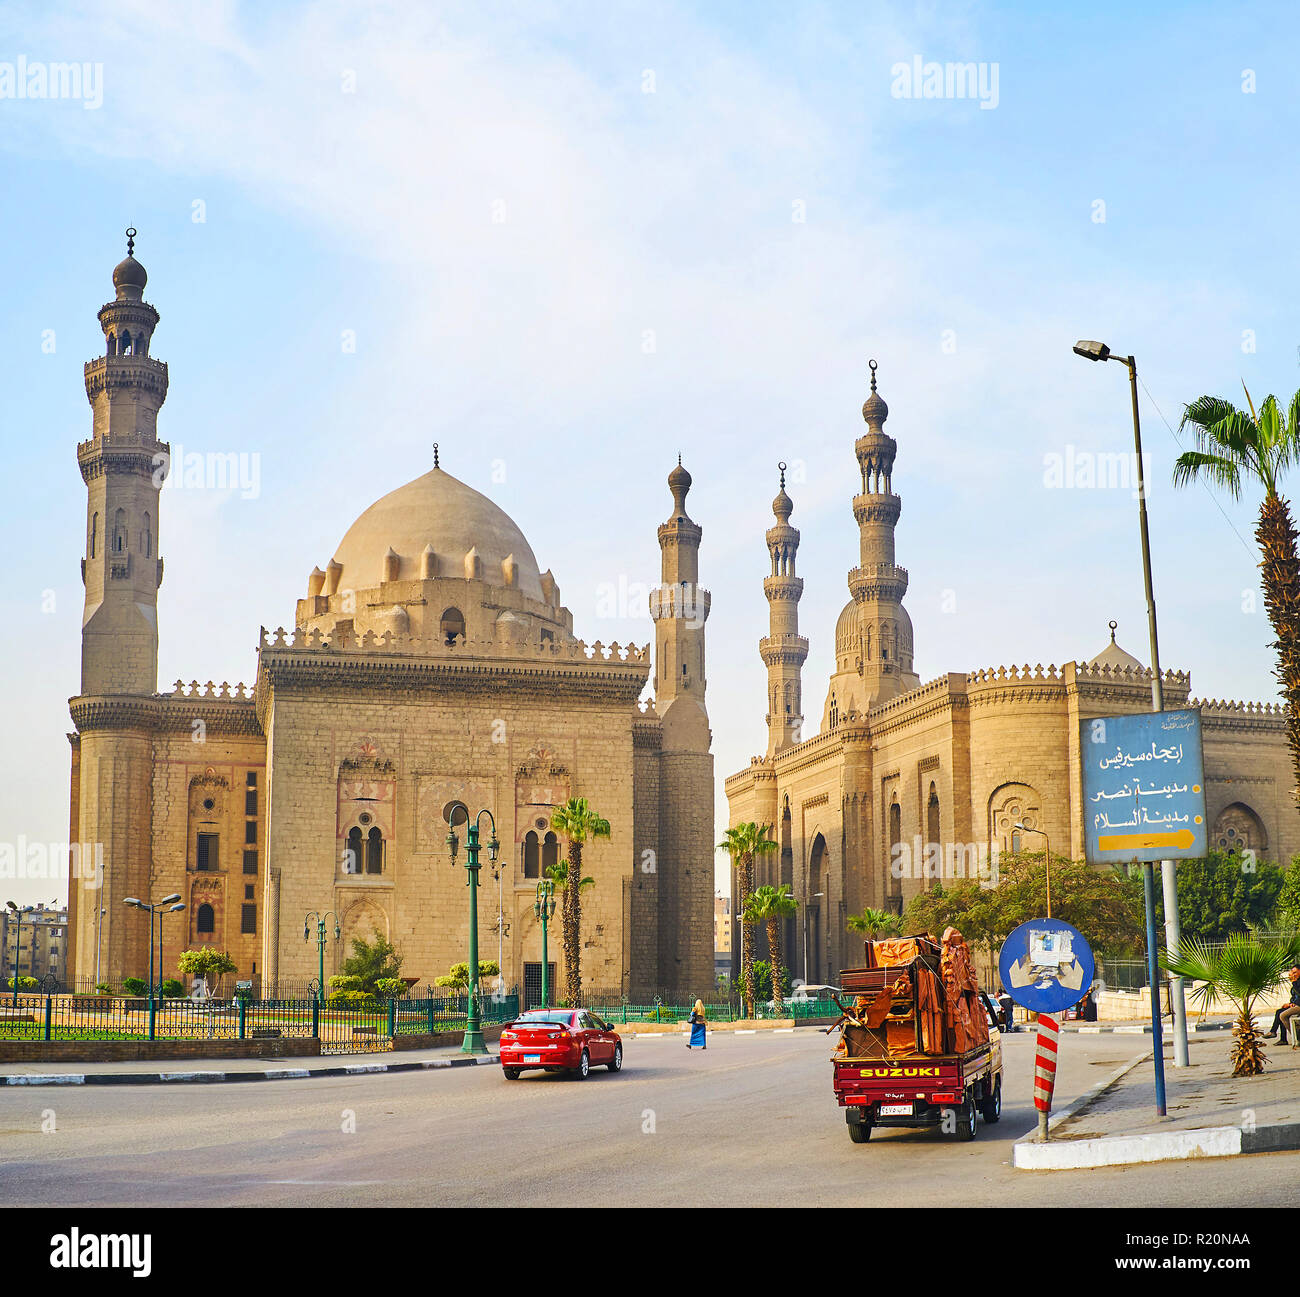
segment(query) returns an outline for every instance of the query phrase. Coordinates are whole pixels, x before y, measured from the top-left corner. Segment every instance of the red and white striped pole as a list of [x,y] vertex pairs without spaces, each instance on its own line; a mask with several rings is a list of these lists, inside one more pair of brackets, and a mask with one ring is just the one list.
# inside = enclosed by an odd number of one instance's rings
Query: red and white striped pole
[[1038,1132],[1041,1143],[1048,1140],[1048,1123],[1055,1083],[1059,1030],[1059,1023],[1053,1015],[1039,1014],[1034,1079],[1034,1101],[1038,1114]]

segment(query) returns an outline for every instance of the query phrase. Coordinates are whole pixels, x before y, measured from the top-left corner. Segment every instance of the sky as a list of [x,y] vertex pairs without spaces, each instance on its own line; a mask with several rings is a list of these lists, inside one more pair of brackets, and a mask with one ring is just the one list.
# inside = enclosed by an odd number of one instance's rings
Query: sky
[[[727,820],[722,780],[764,749],[764,537],[783,459],[802,539],[805,737],[818,727],[858,535],[851,510],[869,358],[877,359],[903,506],[897,537],[920,675],[1091,658],[1110,637],[1148,661],[1135,495],[1128,475],[1092,486],[1086,466],[1133,449],[1125,368],[1073,356],[1074,340],[1093,337],[1138,360],[1162,665],[1189,671],[1197,698],[1277,698],[1252,536],[1258,501],[1170,485],[1182,406],[1202,394],[1289,398],[1300,384],[1300,344],[1293,315],[1297,19],[1289,5],[1144,4],[387,3],[115,3],[9,3],[0,9],[0,213],[7,284],[0,322],[0,442],[8,488],[0,535],[4,548],[0,844],[68,839],[68,698],[78,692],[85,498],[75,452],[91,428],[81,366],[104,349],[96,318],[132,225],[160,321],[151,350],[171,371],[159,429],[174,451],[248,455],[257,489],[165,491],[160,520],[159,682],[254,680],[258,627],[290,624],[312,567],[325,566],[351,522],[375,499],[440,462],[515,518],[587,640],[650,642],[652,623],[609,593],[658,581],[657,527],[671,507],[665,479],[680,452],[695,481],[687,507],[704,529],[700,581],[713,592],[707,651],[719,833]],[[90,64],[80,98],[16,98],[18,62]],[[928,63],[976,65],[975,97],[925,96]],[[20,903],[63,896],[62,880],[0,881]]]

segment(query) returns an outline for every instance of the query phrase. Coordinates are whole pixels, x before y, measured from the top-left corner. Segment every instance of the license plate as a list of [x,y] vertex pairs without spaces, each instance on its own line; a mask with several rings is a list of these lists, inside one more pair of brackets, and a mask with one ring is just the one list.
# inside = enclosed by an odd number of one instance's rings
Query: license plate
[[895,1104],[888,1104],[882,1103],[879,1109],[880,1116],[904,1116],[913,1114],[913,1106],[911,1103]]
[[540,1063],[540,1054],[525,1054],[522,1060],[526,1063]]

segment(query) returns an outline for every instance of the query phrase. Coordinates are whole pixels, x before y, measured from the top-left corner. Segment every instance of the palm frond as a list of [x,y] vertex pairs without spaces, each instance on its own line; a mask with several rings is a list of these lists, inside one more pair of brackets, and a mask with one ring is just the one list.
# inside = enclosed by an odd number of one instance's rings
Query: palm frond
[[1234,500],[1240,497],[1240,466],[1228,456],[1197,451],[1185,451],[1177,459],[1174,466],[1173,483],[1177,488],[1203,477],[1228,492]]

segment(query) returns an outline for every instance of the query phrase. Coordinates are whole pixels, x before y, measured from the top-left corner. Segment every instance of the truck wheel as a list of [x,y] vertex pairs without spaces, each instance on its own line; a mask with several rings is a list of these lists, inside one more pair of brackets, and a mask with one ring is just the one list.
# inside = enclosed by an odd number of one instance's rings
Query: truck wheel
[[870,1141],[872,1126],[867,1122],[849,1124],[848,1129],[851,1141],[858,1145]]
[[951,1110],[956,1117],[957,1125],[954,1135],[955,1139],[962,1142],[973,1140],[977,1132],[977,1111],[972,1091],[967,1090],[963,1104],[959,1107]]
[[992,1094],[980,1102],[980,1111],[986,1124],[994,1124],[1000,1119],[1001,1111],[1001,1077],[999,1076],[995,1082]]

